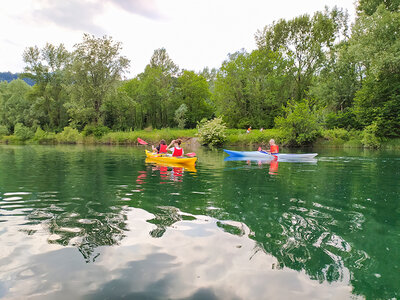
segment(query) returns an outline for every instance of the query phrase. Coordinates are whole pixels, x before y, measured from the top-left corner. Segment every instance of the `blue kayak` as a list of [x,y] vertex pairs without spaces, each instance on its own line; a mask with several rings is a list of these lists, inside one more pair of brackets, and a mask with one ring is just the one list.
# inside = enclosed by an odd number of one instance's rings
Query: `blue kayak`
[[287,160],[291,160],[292,159],[296,160],[301,159],[312,159],[319,154],[315,153],[297,154],[279,153],[271,155],[270,153],[262,151],[238,151],[228,150],[224,149],[225,152],[232,157],[243,157],[256,158],[268,160],[269,159],[273,159],[277,157],[280,158]]

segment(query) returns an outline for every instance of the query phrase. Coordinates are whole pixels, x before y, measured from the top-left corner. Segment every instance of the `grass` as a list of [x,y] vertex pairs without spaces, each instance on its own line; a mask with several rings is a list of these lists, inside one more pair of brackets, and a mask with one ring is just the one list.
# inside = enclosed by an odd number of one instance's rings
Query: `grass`
[[262,131],[262,132],[258,130],[254,130],[247,134],[245,129],[227,129],[227,139],[226,143],[229,144],[250,145],[255,144],[264,145],[268,144],[270,139],[274,139],[279,145],[280,141],[281,131],[277,129],[266,129]]
[[149,143],[158,143],[162,138],[168,142],[174,139],[181,138],[189,138],[194,137],[197,131],[196,129],[162,129],[158,130],[156,129],[150,131],[146,130],[142,130],[123,132],[111,132],[107,134],[100,138],[98,142],[104,144],[120,145],[124,145],[137,144],[137,138],[140,138]]
[[[42,131],[38,131],[33,138],[24,142],[14,135],[9,135],[0,137],[0,143],[13,144],[86,144],[133,145],[137,145],[137,138],[140,138],[151,144],[155,144],[164,138],[168,143],[174,139],[181,138],[185,140],[196,137],[197,129],[176,129],[172,128],[148,130],[143,130],[110,132],[99,138],[92,135],[84,136],[76,130],[69,128],[58,134]],[[227,140],[224,146],[231,145],[267,145],[270,138],[274,139],[278,144],[282,144],[281,137],[283,131],[276,129],[265,129],[264,131],[254,130],[247,134],[245,129],[227,129]],[[334,129],[330,130],[323,130],[320,137],[312,144],[317,147],[336,148],[363,148],[362,139],[362,131],[347,131],[343,129]],[[400,149],[400,138],[395,139],[388,139],[381,142],[380,149]]]

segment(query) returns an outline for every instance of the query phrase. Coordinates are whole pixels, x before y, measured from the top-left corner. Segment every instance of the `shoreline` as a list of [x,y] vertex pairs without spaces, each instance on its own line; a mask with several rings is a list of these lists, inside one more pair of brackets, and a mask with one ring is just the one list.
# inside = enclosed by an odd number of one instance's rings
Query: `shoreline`
[[[31,138],[24,140],[14,135],[0,137],[0,144],[23,145],[42,144],[46,145],[67,144],[102,145],[119,145],[134,146],[139,145],[136,138],[140,138],[151,144],[156,144],[162,139],[169,141],[179,138],[183,139],[183,145],[190,147],[199,147],[201,145],[196,135],[197,129],[175,129],[145,130],[109,132],[100,137],[96,137],[92,135],[85,136],[76,130],[71,130],[66,134],[65,132],[59,133],[46,132],[42,130]],[[267,129],[262,132],[256,131],[247,134],[243,129],[228,129],[226,133],[226,142],[220,147],[249,147],[249,148],[268,145],[269,139],[274,138],[281,147],[297,149],[306,148],[327,148],[346,149],[350,148],[371,149],[375,147],[368,147],[362,144],[361,132],[350,132],[342,130],[328,130],[322,131],[321,136],[312,143],[296,147],[285,146],[280,140],[281,131],[274,129]],[[400,138],[383,140],[374,148],[385,149],[400,149]]]

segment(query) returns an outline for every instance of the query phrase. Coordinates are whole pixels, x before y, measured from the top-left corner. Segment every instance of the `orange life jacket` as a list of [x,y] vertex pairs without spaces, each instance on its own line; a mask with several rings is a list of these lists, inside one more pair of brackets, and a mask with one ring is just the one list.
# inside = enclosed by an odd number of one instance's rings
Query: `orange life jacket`
[[279,146],[277,145],[271,145],[270,148],[270,153],[272,154],[279,153]]

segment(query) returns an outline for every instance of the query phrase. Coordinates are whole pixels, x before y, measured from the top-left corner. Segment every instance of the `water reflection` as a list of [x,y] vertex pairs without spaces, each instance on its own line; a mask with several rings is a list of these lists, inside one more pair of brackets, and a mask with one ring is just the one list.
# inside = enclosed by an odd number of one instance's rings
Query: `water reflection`
[[279,163],[279,162],[284,163],[292,163],[313,164],[317,164],[317,159],[311,158],[293,158],[289,159],[280,157],[281,158],[276,158],[264,160],[260,160],[259,158],[249,157],[241,157],[229,156],[224,158],[224,161],[237,161],[235,162],[241,161],[246,162],[247,166],[252,167],[250,166],[255,165],[261,168],[264,164],[265,165],[269,167],[268,175],[278,175]]
[[197,170],[189,170],[182,167],[145,163],[143,153],[129,149],[90,149],[64,148],[60,150],[41,147],[0,150],[0,225],[0,242],[4,250],[0,254],[0,264],[5,273],[0,272],[0,294],[12,298],[22,298],[27,295],[52,298],[67,292],[77,298],[114,298],[122,294],[155,298],[185,298],[196,297],[252,299],[260,297],[260,293],[268,298],[293,298],[349,298],[351,293],[369,298],[396,298],[399,294],[398,280],[399,218],[398,186],[399,166],[396,160],[365,157],[320,157],[319,162],[297,163],[279,162],[272,170],[271,162],[245,161],[225,162],[219,153],[205,152]]
[[156,160],[146,157],[145,163],[153,167],[151,169],[154,174],[159,174],[160,178],[164,180],[159,183],[165,183],[165,180],[169,180],[177,182],[182,182],[184,172],[196,173],[197,171],[195,165],[184,165],[180,164],[168,163],[163,162],[161,163]]

